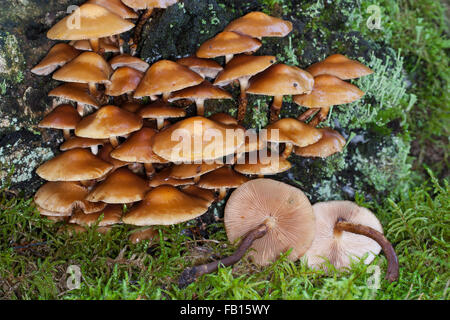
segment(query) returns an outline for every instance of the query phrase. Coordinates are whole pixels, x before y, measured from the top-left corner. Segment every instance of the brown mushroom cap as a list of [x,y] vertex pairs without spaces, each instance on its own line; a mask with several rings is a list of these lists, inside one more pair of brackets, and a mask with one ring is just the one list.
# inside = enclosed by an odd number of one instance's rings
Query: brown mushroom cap
[[170,102],[182,99],[187,99],[195,101],[199,100],[218,99],[233,99],[232,95],[228,92],[220,88],[214,86],[209,82],[205,80],[201,84],[183,89],[172,93],[168,100]]
[[97,100],[89,94],[88,85],[84,83],[66,83],[50,91],[48,95],[49,96],[57,97],[83,104],[90,105],[96,108],[100,106]]
[[227,63],[225,69],[219,73],[217,77],[214,82],[214,85],[224,86],[237,79],[242,78],[248,78],[263,71],[269,67],[276,62],[276,56],[254,56],[243,54],[234,57]]
[[110,153],[111,157],[119,160],[127,162],[150,163],[166,163],[167,161],[157,155],[153,152],[150,144],[152,139],[156,132],[155,130],[150,128],[144,127],[138,131],[134,132],[129,138]]
[[318,157],[325,158],[335,153],[342,151],[346,143],[345,138],[336,131],[329,128],[322,128],[324,129],[319,129],[322,133],[322,138],[317,142],[312,144],[305,147],[295,147],[294,150],[295,154],[304,157]]
[[[134,24],[122,18],[105,8],[95,4],[85,3],[70,15],[62,19],[47,32],[47,38],[54,40],[73,40],[92,39],[106,37],[125,32],[133,28]],[[79,18],[79,27],[73,25],[73,21],[77,21]]]
[[75,129],[76,125],[81,119],[81,117],[73,106],[68,104],[64,104],[56,107],[48,114],[42,119],[38,125],[38,127],[42,128],[65,129]]
[[47,54],[45,58],[40,61],[31,71],[32,72],[38,75],[47,75],[51,73],[58,68],[62,66],[76,57],[81,53],[78,50],[69,45],[65,43],[59,43],[54,45]]
[[[76,224],[87,227],[94,225],[98,222],[98,225],[98,226],[102,227],[104,226],[108,226],[121,223],[122,211],[122,205],[108,205],[102,210],[94,213],[86,214],[79,210],[74,213],[71,217],[69,221],[71,223]],[[101,215],[103,215],[103,220],[98,221]]]
[[109,60],[109,62],[111,66],[114,70],[121,67],[130,67],[137,70],[142,72],[146,72],[149,67],[149,64],[141,59],[124,53],[119,55],[115,56]]
[[143,123],[141,117],[133,113],[124,110],[116,106],[109,105],[104,106],[94,113],[82,119],[76,127],[75,132],[76,135],[82,137],[100,139],[105,139],[117,136],[122,136],[138,130],[141,128]]
[[166,8],[178,2],[178,0],[122,0],[123,3],[129,7],[134,9],[137,10],[155,8]]
[[319,75],[326,74],[335,76],[343,80],[353,79],[374,73],[372,70],[361,63],[357,61],[349,59],[343,55],[339,54],[334,54],[321,61],[316,63],[309,66],[306,70],[310,73],[315,77]]
[[169,104],[161,100],[158,100],[154,102],[141,108],[138,113],[142,118],[160,119],[173,118],[177,118],[186,116],[186,112],[181,108],[173,107]]
[[[290,162],[284,158],[279,156],[273,160],[270,156],[270,154],[266,155],[258,154],[247,154],[243,160],[238,159],[237,163],[234,167],[234,170],[240,173],[250,175],[273,175],[289,170],[292,166]],[[257,161],[253,161],[254,158]],[[251,159],[252,161],[248,160]]]
[[194,178],[200,176],[209,172],[217,169],[223,166],[223,164],[217,163],[208,164],[206,163],[194,164],[196,163],[190,164],[184,163],[179,165],[175,165],[171,167],[170,176],[174,178],[179,179]]
[[309,92],[313,89],[314,79],[308,72],[294,66],[290,66],[283,64],[275,64],[264,71],[256,75],[250,79],[247,93],[274,96],[303,94],[304,92]]
[[183,89],[187,87],[194,86],[202,82],[203,78],[198,74],[186,67],[170,60],[161,60],[150,66],[140,84],[136,90],[134,97],[139,98],[146,96],[158,95]]
[[178,122],[171,126],[166,128],[154,136],[152,148],[154,152],[163,158],[172,162],[192,162],[213,160],[234,153],[239,146],[244,143],[244,136],[242,128],[234,129],[200,116],[196,116]]
[[[115,53],[120,52],[120,48],[114,43],[107,38],[102,38],[100,39],[99,40],[99,48],[103,50],[105,53],[110,52]],[[79,50],[86,51],[93,51],[91,44],[89,40],[77,40],[73,45],[73,47]]]
[[368,256],[364,262],[368,265],[380,251],[381,247],[377,242],[368,237],[350,232],[335,232],[334,227],[340,218],[348,222],[368,226],[382,233],[383,229],[379,221],[372,212],[349,201],[329,201],[314,204],[313,209],[316,219],[316,236],[311,246],[305,254],[309,266],[317,268],[328,260],[338,269],[342,269],[346,267],[350,267],[351,258],[362,258],[367,252]]
[[65,151],[77,148],[88,148],[98,146],[105,144],[105,140],[99,139],[95,139],[78,137],[74,136],[64,142],[60,147],[60,151]]
[[241,35],[234,32],[221,32],[213,38],[208,40],[201,45],[196,52],[196,56],[200,58],[213,58],[221,56],[230,55],[241,53],[249,52],[253,52],[259,49],[262,45],[261,41],[245,35]]
[[85,3],[88,3],[95,4],[105,8],[119,16],[123,19],[136,19],[139,17],[136,13],[136,12],[124,5],[122,1],[120,0],[90,0]]
[[320,108],[349,103],[359,99],[365,94],[359,88],[332,75],[320,75],[314,78],[314,87],[310,94],[295,95],[293,99],[298,105],[310,108]]
[[251,130],[246,130],[245,135],[245,143],[240,146],[237,151],[238,155],[242,153],[248,153],[260,150],[266,147],[267,146],[267,142],[264,137],[260,135],[254,130],[250,129]]
[[262,238],[255,240],[252,246],[253,250],[248,253],[258,265],[266,265],[278,258],[280,254],[293,247],[289,259],[294,260],[303,255],[313,242],[315,231],[315,219],[311,204],[308,199],[301,190],[280,182],[268,179],[254,179],[242,185],[232,193],[226,205],[224,215],[226,232],[230,242],[234,242],[265,222],[268,227],[268,231]]
[[294,145],[302,147],[310,145],[319,141],[322,137],[322,132],[318,129],[293,118],[283,118],[273,123],[266,127],[267,131],[267,141],[271,142],[284,143],[290,143]]
[[143,107],[143,105],[139,103],[135,102],[126,102],[120,106],[123,109],[129,112],[136,113]]
[[238,125],[238,121],[235,118],[228,114],[224,113],[217,113],[208,117],[208,119],[212,120],[219,123],[229,126],[236,126]]
[[194,183],[193,179],[188,178],[178,179],[171,177],[171,168],[167,167],[153,176],[151,180],[149,182],[149,186],[151,187],[155,187],[163,185],[179,186],[184,185],[190,185],[194,184]]
[[143,77],[143,73],[134,69],[130,67],[121,67],[116,70],[112,75],[110,79],[111,83],[106,85],[106,89],[105,94],[112,96],[117,96],[128,93],[132,92],[136,89]]
[[210,206],[215,200],[215,196],[213,191],[208,189],[201,188],[197,186],[193,185],[188,185],[184,187],[182,187],[181,191],[186,194],[199,198],[206,200],[209,204]]
[[101,201],[107,203],[113,204],[128,203],[142,200],[146,192],[149,189],[146,180],[133,173],[128,168],[119,168],[112,173],[103,181],[95,186],[86,198],[88,201],[95,202]]
[[227,166],[225,166],[205,174],[201,176],[200,180],[197,184],[197,186],[207,189],[234,188],[235,188],[248,181],[250,179]]
[[129,237],[129,241],[134,244],[136,244],[140,242],[145,240],[149,240],[151,242],[155,241],[159,241],[159,232],[150,226],[149,228],[142,229],[140,228],[132,232]]
[[258,12],[254,11],[256,12],[251,12],[237,19],[230,22],[224,30],[227,31],[231,31],[257,38],[266,37],[284,37],[291,32],[293,27],[291,22],[283,20],[278,18],[272,17],[262,12]]
[[112,169],[112,165],[102,160],[101,160],[85,149],[76,148],[62,153],[41,165],[37,168],[36,173],[42,178],[49,181],[79,181],[96,179],[101,177],[108,173]]
[[130,163],[123,161],[119,160],[111,157],[110,155],[113,150],[115,150],[113,146],[109,143],[106,143],[100,150],[97,157],[113,165],[113,169],[112,171],[117,169],[118,168],[128,165]]
[[67,221],[70,217],[72,215],[72,211],[64,212],[55,212],[48,210],[45,209],[35,204],[37,209],[41,216],[42,217],[46,218],[54,222],[65,221]]
[[193,56],[183,58],[179,59],[176,62],[187,67],[193,71],[199,74],[204,78],[206,77],[211,78],[215,78],[218,73],[223,70],[223,67],[221,66],[215,61],[211,59],[204,59]]
[[58,70],[53,75],[53,79],[68,82],[91,83],[108,83],[112,72],[112,70],[108,63],[98,54],[93,52],[84,52]]
[[73,210],[77,208],[82,210],[87,213],[104,209],[105,205],[103,204],[98,204],[87,201],[85,198],[88,193],[88,189],[75,182],[48,182],[41,186],[34,196],[34,201],[42,215],[51,216],[69,216],[72,214]]
[[123,218],[124,223],[143,226],[148,225],[169,225],[179,223],[193,219],[203,214],[208,210],[209,202],[206,200],[186,194],[172,186],[166,185],[162,185],[148,192],[142,202],[138,205],[130,210]]

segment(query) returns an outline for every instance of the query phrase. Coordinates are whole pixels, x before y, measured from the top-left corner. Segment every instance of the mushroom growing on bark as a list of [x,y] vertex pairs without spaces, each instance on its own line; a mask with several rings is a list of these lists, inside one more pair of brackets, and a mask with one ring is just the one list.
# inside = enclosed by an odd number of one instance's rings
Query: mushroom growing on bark
[[124,110],[116,106],[108,105],[104,106],[94,113],[82,119],[76,127],[75,134],[80,137],[99,139],[109,139],[112,146],[117,148],[118,144],[117,136],[125,136],[132,132],[141,129],[143,123],[142,118],[135,114]]
[[237,119],[240,124],[245,116],[247,104],[247,99],[246,92],[250,78],[266,69],[276,62],[276,57],[272,56],[254,56],[243,54],[240,55],[236,56],[228,62],[224,70],[220,72],[214,82],[214,85],[223,86],[227,85],[233,81],[238,80],[240,85],[240,94]]
[[54,45],[47,54],[45,58],[40,61],[31,71],[35,74],[40,75],[48,75],[57,69],[57,68],[62,66],[76,57],[80,54],[80,51],[65,43],[59,43]]
[[125,32],[133,28],[135,24],[123,19],[116,14],[99,5],[88,3],[82,5],[70,15],[62,19],[47,32],[47,38],[54,40],[89,40],[94,51],[99,52],[99,38],[108,37]]
[[274,17],[268,15],[262,12],[253,11],[239,18],[234,20],[228,24],[224,31],[231,31],[242,34],[257,38],[261,40],[262,37],[284,37],[291,32],[293,27],[291,22],[287,21]]
[[316,236],[311,246],[305,254],[309,265],[316,268],[321,266],[327,260],[338,269],[343,269],[351,266],[351,258],[361,258],[368,253],[364,263],[369,264],[380,251],[382,249],[387,257],[388,263],[386,278],[391,282],[398,279],[399,272],[398,259],[391,243],[385,238],[381,224],[374,214],[366,208],[360,207],[354,203],[349,201],[330,201],[317,203],[312,207],[316,218]]
[[81,120],[81,116],[79,115],[77,111],[72,105],[64,104],[56,107],[39,122],[38,127],[43,128],[59,129],[64,131],[63,132],[64,137],[67,141],[70,137],[70,130],[75,129],[77,123]]
[[191,87],[186,88],[172,93],[167,101],[172,102],[181,99],[187,99],[195,102],[197,110],[197,115],[204,116],[204,104],[205,100],[216,99],[232,99],[232,95],[228,92],[220,88],[214,86],[206,80],[201,83],[201,84]]
[[244,53],[249,53],[254,52],[260,48],[262,44],[261,41],[248,36],[239,34],[234,32],[221,32],[213,38],[208,40],[201,45],[196,52],[196,56],[200,58],[214,58],[222,56],[225,56],[225,63],[228,63],[232,59],[235,54]]
[[304,121],[308,119],[315,111],[319,110],[318,114],[308,123],[315,126],[322,121],[326,120],[329,111],[331,106],[349,103],[360,99],[365,93],[355,86],[336,77],[331,75],[320,75],[314,78],[314,83],[313,90],[308,94],[296,95],[293,99],[296,104],[306,107],[310,109],[298,117],[299,120]]
[[318,157],[325,158],[334,154],[342,151],[346,143],[345,138],[336,131],[329,128],[322,128],[324,129],[319,129],[322,133],[322,138],[317,142],[312,144],[305,147],[295,147],[293,152],[297,155],[304,157]]
[[304,254],[313,242],[315,231],[315,217],[310,202],[301,190],[280,182],[268,179],[254,179],[242,185],[232,193],[225,207],[225,227],[229,241],[233,242],[242,238],[239,248],[233,255],[214,262],[186,269],[182,274],[179,280],[180,286],[185,286],[204,274],[214,272],[220,265],[229,266],[239,261],[249,248],[255,249],[248,253],[255,263],[261,265],[266,265],[278,258],[280,254],[292,248],[292,253],[288,256],[292,260],[296,260]]
[[275,64],[264,71],[256,75],[250,79],[247,93],[263,95],[274,96],[273,102],[271,106],[270,121],[271,123],[278,120],[280,111],[282,107],[283,97],[285,95],[295,95],[312,92],[314,80],[312,76],[307,72],[299,68],[282,64]]
[[175,62],[168,60],[161,60],[150,66],[140,84],[136,90],[134,96],[136,98],[141,98],[145,96],[150,96],[154,100],[156,95],[163,95],[163,100],[166,101],[171,93],[182,89],[200,84],[204,80],[201,76],[188,68]]

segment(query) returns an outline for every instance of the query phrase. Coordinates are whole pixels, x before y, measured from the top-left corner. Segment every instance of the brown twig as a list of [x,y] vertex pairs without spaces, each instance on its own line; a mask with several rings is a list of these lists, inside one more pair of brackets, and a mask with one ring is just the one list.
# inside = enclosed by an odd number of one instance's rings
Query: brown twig
[[217,270],[219,265],[220,264],[226,267],[234,264],[238,262],[244,255],[256,239],[263,237],[267,233],[268,229],[267,224],[262,224],[248,233],[242,241],[235,253],[223,259],[206,264],[201,265],[190,268],[185,269],[181,275],[178,282],[179,283],[179,287],[183,288],[196,280],[196,279],[205,274],[211,273]]
[[137,52],[137,47],[139,44],[141,37],[142,30],[147,21],[149,20],[153,12],[153,8],[150,8],[145,11],[139,18],[138,22],[136,23],[134,35],[133,40],[133,50]]
[[386,278],[388,281],[392,282],[397,280],[399,275],[399,265],[397,256],[394,249],[392,245],[383,234],[376,230],[370,227],[358,224],[355,224],[341,220],[335,224],[335,229],[339,231],[345,231],[363,235],[372,239],[380,245],[386,256],[388,261],[388,265],[387,269]]

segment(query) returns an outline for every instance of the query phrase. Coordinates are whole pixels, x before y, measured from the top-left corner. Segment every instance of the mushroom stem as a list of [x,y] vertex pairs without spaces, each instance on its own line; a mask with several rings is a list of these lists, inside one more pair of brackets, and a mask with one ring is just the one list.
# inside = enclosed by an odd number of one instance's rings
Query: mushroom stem
[[141,163],[140,163],[134,162],[136,163],[131,163],[128,165],[128,169],[134,173],[140,175],[144,173],[144,165]]
[[117,137],[113,136],[115,137],[110,137],[109,140],[111,145],[115,148],[119,145],[119,143]]
[[318,111],[319,111],[319,108],[311,108],[309,109],[300,115],[299,115],[297,119],[304,122],[310,117]]
[[281,155],[285,159],[289,157],[293,150],[293,144],[291,143],[287,143],[286,142],[285,147]]
[[65,140],[68,140],[69,139],[71,135],[70,133],[70,129],[63,129],[63,135]]
[[83,104],[79,103],[77,103],[77,111],[82,118],[84,115],[84,109],[85,109]]
[[270,123],[277,122],[275,121],[279,120],[279,116],[282,106],[283,100],[283,96],[281,95],[277,95],[279,96],[274,96],[273,102],[271,106],[270,115]]
[[225,55],[225,64],[226,64],[232,59],[234,55],[232,54],[228,54],[230,55]]
[[153,12],[153,8],[148,8],[139,18],[138,22],[136,24],[133,40],[133,45],[135,46],[135,50],[137,51],[137,47],[140,41],[141,35],[142,30],[144,26],[151,16]]
[[199,182],[201,177],[200,174],[199,176],[195,176],[194,178],[194,182],[195,184]]
[[340,231],[345,231],[363,235],[372,239],[380,245],[386,256],[388,261],[388,265],[387,269],[386,278],[388,281],[392,282],[397,280],[399,275],[399,265],[397,256],[394,249],[392,245],[386,238],[383,234],[376,230],[370,227],[358,224],[355,224],[339,219],[335,225],[335,230]]
[[308,124],[315,127],[316,126],[321,122],[326,120],[330,109],[330,107],[321,107],[320,110],[313,118]]
[[88,85],[90,94],[96,98],[97,98],[101,95],[99,95],[99,91],[97,89],[96,83],[94,82],[89,82]]
[[220,264],[226,267],[230,266],[238,262],[244,255],[251,246],[254,241],[262,237],[266,234],[268,230],[268,226],[265,224],[263,224],[250,231],[245,237],[240,244],[237,250],[230,256],[224,258],[220,260],[190,268],[185,269],[181,275],[178,282],[181,288],[185,287],[194,281],[202,275],[211,273],[217,270]]
[[162,98],[162,99],[164,102],[168,102],[168,100],[170,96],[170,92],[164,92]]
[[98,53],[100,48],[99,41],[99,39],[97,38],[92,38],[94,39],[89,39],[90,44],[93,51],[93,52]]
[[92,154],[97,155],[98,153],[98,145],[94,145],[96,146],[92,146],[90,147]]
[[196,99],[196,105],[197,115],[202,116],[204,116],[204,99]]
[[239,124],[241,124],[245,117],[246,113],[247,105],[248,101],[247,99],[246,90],[248,86],[248,82],[249,78],[241,78],[239,79],[240,87],[240,93],[238,111],[238,115],[237,119]]
[[152,164],[153,163],[144,163],[144,166],[147,177],[150,178],[155,172],[155,170]]
[[164,127],[164,118],[156,118],[157,125],[157,129],[160,130]]
[[219,194],[218,199],[221,200],[225,198],[227,193],[227,189],[225,188],[220,188],[219,190]]

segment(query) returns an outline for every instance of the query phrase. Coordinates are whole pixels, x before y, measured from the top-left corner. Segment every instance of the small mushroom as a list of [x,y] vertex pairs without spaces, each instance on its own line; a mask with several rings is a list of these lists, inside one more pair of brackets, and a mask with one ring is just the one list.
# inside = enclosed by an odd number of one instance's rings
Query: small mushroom
[[315,235],[315,217],[310,202],[301,190],[280,182],[268,179],[256,179],[245,183],[232,193],[225,207],[225,226],[228,238],[230,242],[242,239],[236,252],[231,256],[206,264],[186,269],[179,278],[179,285],[183,287],[192,282],[204,274],[214,272],[220,265],[229,266],[234,264],[242,258],[249,248],[254,249],[248,253],[257,265],[266,265],[278,258],[280,254],[292,248],[292,253],[288,256],[292,260],[296,260],[305,253],[312,243]]
[[318,157],[325,158],[334,154],[342,151],[346,143],[345,138],[336,131],[329,128],[322,128],[324,129],[319,129],[322,133],[322,138],[317,142],[312,144],[305,147],[294,147],[294,153],[300,156],[305,157]]
[[[106,38],[103,38],[99,39],[99,50],[104,53],[116,53],[120,52],[120,48],[113,42],[112,42]],[[78,40],[73,43],[73,47],[79,50],[84,51],[94,51],[92,48],[91,43],[87,40]]]
[[159,225],[170,225],[179,223],[193,219],[203,214],[208,210],[209,202],[201,198],[189,195],[179,190],[172,186],[167,185],[163,185],[153,189],[147,193],[144,199],[136,206],[131,209],[122,219],[124,223],[129,224],[142,226]]
[[239,18],[234,20],[228,24],[224,30],[227,31],[232,31],[241,34],[261,39],[263,37],[284,37],[291,32],[293,27],[291,22],[287,21],[274,17],[268,15],[262,12],[253,11]]
[[157,242],[159,239],[159,231],[152,227],[147,227],[149,228],[143,228],[145,229],[140,228],[132,232],[129,237],[129,240],[132,244],[136,244],[145,240],[149,240],[151,242]]
[[108,105],[104,106],[94,113],[82,119],[76,127],[75,134],[80,137],[99,139],[109,139],[113,147],[117,147],[118,143],[117,136],[125,136],[132,132],[141,129],[143,123],[142,118],[135,114],[124,110],[116,106]]
[[138,113],[142,118],[147,119],[155,119],[157,123],[157,129],[160,130],[163,128],[165,120],[169,118],[178,118],[186,116],[186,112],[182,109],[176,107],[172,107],[169,103],[159,100],[158,100],[150,104],[141,108]]
[[109,83],[110,75],[111,77],[112,70],[108,63],[99,55],[93,52],[84,52],[58,70],[53,75],[53,79],[66,82],[88,83],[90,93],[97,98],[101,96],[97,89],[96,84],[98,83],[105,84]]
[[105,8],[119,16],[123,19],[136,19],[138,18],[138,14],[133,10],[128,7],[120,0],[88,0],[86,3],[96,4]]
[[166,101],[171,93],[182,89],[200,84],[204,80],[201,76],[188,68],[175,62],[168,60],[161,60],[150,66],[140,84],[136,90],[134,96],[136,98],[141,98],[145,96],[156,97],[154,96],[163,94],[163,100]]
[[84,116],[86,107],[90,106],[96,109],[100,107],[99,103],[96,98],[91,96],[89,93],[88,85],[84,83],[66,83],[54,89],[49,92],[48,96],[61,98],[66,100],[73,101],[77,103],[77,110],[80,116]]
[[223,70],[223,67],[221,66],[215,61],[211,59],[204,59],[193,56],[183,58],[179,59],[176,62],[187,67],[200,75],[204,78],[215,78],[219,72]]
[[282,157],[287,158],[291,153],[294,146],[303,147],[310,145],[319,141],[322,137],[322,131],[314,127],[293,118],[283,118],[273,123],[266,127],[267,133],[267,141],[274,143],[285,143],[285,149],[283,150]]
[[125,94],[127,95],[128,101],[132,101],[132,93],[135,91],[143,77],[143,73],[137,70],[130,67],[122,67],[117,69],[112,75],[109,83],[105,85],[106,87],[105,93],[110,96],[119,96]]
[[204,104],[205,100],[216,99],[232,99],[232,95],[228,92],[224,90],[214,86],[206,80],[201,83],[201,84],[191,87],[186,88],[179,91],[173,92],[168,99],[169,103],[181,99],[186,99],[194,101],[196,105],[197,109],[197,115],[204,116]]
[[54,71],[58,68],[64,65],[79,55],[80,51],[65,43],[58,43],[52,47],[44,59],[43,59],[31,70],[34,74],[41,75],[48,75]]
[[387,257],[388,263],[386,278],[391,282],[398,279],[399,272],[398,259],[391,243],[384,237],[382,227],[379,221],[372,212],[349,201],[330,201],[317,203],[312,207],[316,218],[316,236],[311,246],[305,254],[309,266],[316,268],[321,267],[327,260],[338,269],[350,268],[351,258],[362,258],[365,254],[369,255],[363,262],[368,265],[380,251],[382,249]]
[[169,162],[160,157],[153,152],[150,144],[152,139],[156,132],[154,129],[144,127],[138,131],[134,132],[129,138],[110,153],[112,158],[131,163],[143,163],[144,165],[147,176],[150,177],[154,172],[153,163],[165,163]]
[[93,202],[97,202],[101,201],[106,203],[113,204],[130,203],[142,200],[146,192],[149,189],[146,180],[136,175],[126,168],[119,168],[109,175],[106,179],[95,186],[86,198],[86,200]]
[[75,129],[77,123],[81,120],[81,116],[80,116],[75,108],[72,105],[64,104],[56,107],[39,122],[38,127],[43,128],[58,129],[63,130],[64,137],[67,141],[70,137],[70,130]]
[[98,158],[86,149],[77,148],[62,153],[44,163],[36,169],[36,173],[42,178],[49,181],[80,181],[97,179],[107,174],[112,169],[112,165]]
[[285,95],[295,95],[312,92],[314,81],[312,76],[307,72],[299,68],[282,64],[275,64],[264,71],[251,78],[246,93],[263,95],[274,96],[274,99],[271,108],[270,123],[274,122],[278,120],[280,111],[282,107],[283,97]]
[[249,53],[254,52],[260,48],[262,44],[261,41],[248,36],[239,34],[234,32],[227,32],[221,32],[211,39],[208,40],[201,45],[196,52],[196,56],[200,58],[214,58],[222,56],[225,56],[225,62],[226,64],[232,59],[235,54],[244,53]]
[[171,167],[167,167],[153,176],[151,180],[149,182],[149,186],[152,187],[157,187],[163,185],[179,186],[188,185],[194,184],[194,180],[189,178],[178,179],[176,178],[171,177]]
[[241,123],[245,116],[247,104],[247,100],[246,91],[251,77],[263,71],[276,62],[276,57],[272,56],[254,56],[243,54],[236,56],[228,62],[224,70],[220,72],[214,82],[214,85],[223,86],[227,85],[233,81],[238,80],[240,85],[240,97],[238,111],[238,122]]
[[296,104],[309,108],[311,109],[299,116],[298,120],[305,121],[310,116],[313,111],[320,109],[319,113],[308,123],[315,126],[322,121],[326,120],[330,107],[334,105],[339,105],[349,103],[360,99],[365,93],[355,86],[336,77],[331,75],[320,75],[314,78],[314,83],[313,90],[308,94],[296,95],[293,99]]
[[105,144],[105,140],[99,139],[95,139],[78,137],[74,136],[66,140],[60,147],[60,151],[65,151],[77,148],[90,148],[91,152],[95,155],[98,154],[98,147],[104,144]]
[[292,166],[290,162],[284,158],[279,156],[275,158],[275,159],[271,157],[270,152],[266,155],[256,152],[247,154],[242,158],[237,160],[237,162],[234,167],[234,170],[242,174],[249,175],[256,175],[260,178],[262,178],[266,175],[274,175],[289,170]]
[[249,180],[248,178],[241,174],[234,171],[229,166],[225,166],[205,174],[201,176],[200,180],[195,184],[201,188],[219,190],[219,195],[218,199],[221,200],[225,198],[228,189],[232,188],[236,188]]
[[109,172],[111,173],[120,168],[131,164],[128,162],[119,160],[111,157],[110,155],[113,150],[115,150],[114,148],[110,143],[106,143],[100,150],[98,154],[98,158],[102,159],[104,161],[109,163],[113,165],[113,169]]
[[313,64],[306,69],[311,75],[315,77],[321,75],[326,74],[334,76],[344,80],[352,79],[357,78],[368,75],[373,73],[373,70],[372,70],[361,63],[357,61],[349,59],[343,55],[339,54],[334,54],[321,61]]
[[[69,223],[76,224],[86,227],[94,225],[98,222],[98,226],[101,227],[109,226],[121,223],[122,211],[122,205],[107,205],[105,208],[97,212],[92,213],[88,214],[84,213],[80,210],[76,211],[69,220]],[[99,221],[100,215],[103,215],[103,218]]]
[[194,163],[182,163],[184,164],[175,165],[171,167],[170,176],[176,179],[189,179],[193,178],[195,183],[199,181],[201,176],[209,172],[218,169],[224,165],[220,163],[198,163],[200,164]]
[[149,64],[141,59],[124,53],[124,54],[117,55],[110,59],[109,62],[114,71],[115,69],[122,67],[129,67],[137,70],[141,72],[145,72],[149,69]]
[[[75,12],[61,20],[50,29],[47,33],[47,38],[54,40],[82,40],[89,39],[92,47],[95,52],[99,52],[99,38],[108,37],[125,32],[133,28],[135,24],[123,19],[116,14],[101,6],[90,3],[85,3],[78,8]],[[74,26],[74,21],[78,21],[78,25]]]

